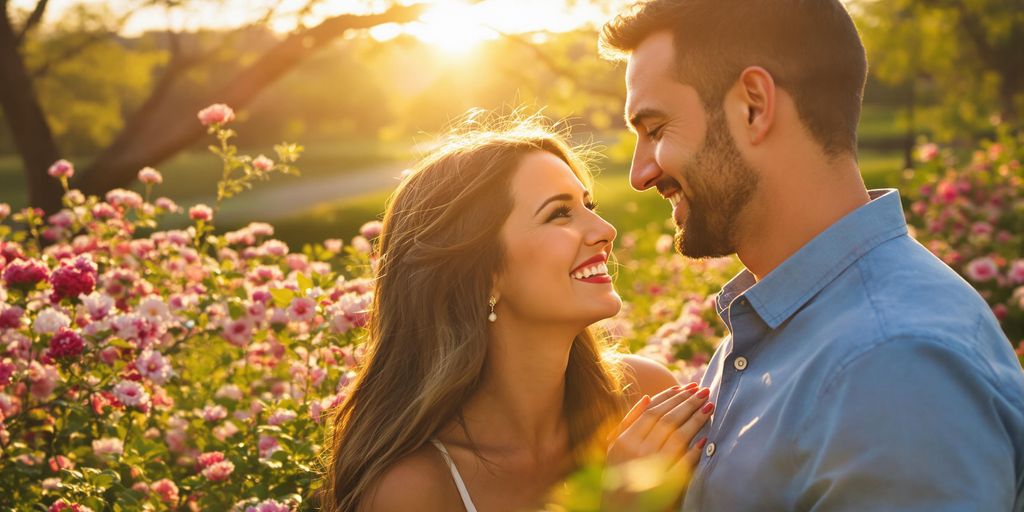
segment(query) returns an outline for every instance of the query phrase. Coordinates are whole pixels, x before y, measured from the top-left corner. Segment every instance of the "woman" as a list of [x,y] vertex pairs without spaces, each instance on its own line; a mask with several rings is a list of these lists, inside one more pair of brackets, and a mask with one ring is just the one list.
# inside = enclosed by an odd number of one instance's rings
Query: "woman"
[[[706,390],[679,386],[665,367],[636,356],[614,356],[587,326],[616,314],[622,305],[606,268],[616,230],[593,211],[588,167],[560,136],[531,119],[498,131],[475,130],[457,135],[403,180],[389,202],[378,244],[376,291],[365,364],[335,419],[323,496],[324,511],[455,510],[518,510],[541,505],[548,491],[596,450],[616,464],[659,452],[683,467],[694,464],[701,447],[689,445],[711,412]],[[622,419],[628,403],[637,405]]]

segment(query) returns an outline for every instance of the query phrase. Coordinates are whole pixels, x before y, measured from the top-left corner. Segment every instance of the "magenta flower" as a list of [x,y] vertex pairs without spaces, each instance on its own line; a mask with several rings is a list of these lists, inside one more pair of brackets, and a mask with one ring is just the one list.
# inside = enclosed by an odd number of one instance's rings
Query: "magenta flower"
[[49,349],[47,353],[50,357],[55,359],[76,358],[84,351],[84,341],[76,332],[63,328],[50,340]]
[[0,329],[16,329],[21,327],[24,310],[17,306],[5,306],[0,304],[1,309],[0,310]]
[[49,280],[54,290],[51,299],[57,302],[65,298],[75,298],[82,294],[91,294],[95,288],[97,276],[97,268],[88,255],[77,257],[73,263],[63,262],[59,268],[52,273]]
[[219,104],[213,104],[201,110],[197,115],[201,123],[205,126],[225,124],[234,120],[235,116],[233,109],[226,105],[218,103]]
[[48,269],[43,263],[37,260],[16,260],[9,263],[3,272],[3,278],[8,286],[24,288],[30,288],[39,282],[47,279],[48,275]]
[[74,174],[75,170],[72,163],[64,159],[60,159],[52,164],[48,169],[48,173],[51,177],[58,178],[71,178]]
[[211,208],[204,204],[199,204],[189,208],[189,216],[191,220],[198,221],[208,221],[212,220],[213,212]]
[[245,512],[292,512],[295,508],[284,503],[282,503],[272,499],[271,499],[255,504],[257,505],[248,506],[245,510]]
[[57,500],[48,510],[48,512],[93,512],[92,509],[84,505],[68,502],[62,498]]

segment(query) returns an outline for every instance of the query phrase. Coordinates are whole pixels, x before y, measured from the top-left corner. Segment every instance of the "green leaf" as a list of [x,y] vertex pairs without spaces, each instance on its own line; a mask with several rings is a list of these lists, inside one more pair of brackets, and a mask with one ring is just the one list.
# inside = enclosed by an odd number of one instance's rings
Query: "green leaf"
[[305,274],[301,273],[297,273],[297,281],[302,295],[306,295],[308,290],[313,287],[313,283]]
[[271,289],[270,292],[274,300],[276,306],[280,308],[286,308],[295,297],[295,292],[290,289]]

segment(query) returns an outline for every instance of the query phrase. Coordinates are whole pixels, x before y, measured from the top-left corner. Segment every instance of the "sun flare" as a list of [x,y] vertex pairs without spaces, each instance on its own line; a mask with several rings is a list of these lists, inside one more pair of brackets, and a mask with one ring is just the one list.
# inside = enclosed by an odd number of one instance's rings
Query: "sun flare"
[[446,53],[461,54],[470,52],[482,41],[496,38],[498,33],[487,25],[485,13],[477,6],[455,1],[436,4],[422,15],[419,21],[408,26],[408,32],[423,41],[433,45]]

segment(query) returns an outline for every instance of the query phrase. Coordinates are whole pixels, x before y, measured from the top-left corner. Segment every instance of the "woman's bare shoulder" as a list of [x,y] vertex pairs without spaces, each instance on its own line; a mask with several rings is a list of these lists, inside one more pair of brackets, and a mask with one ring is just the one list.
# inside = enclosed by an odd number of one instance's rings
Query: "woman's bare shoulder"
[[438,450],[432,445],[428,443],[416,451],[404,457],[389,467],[367,495],[360,507],[360,512],[393,512],[414,510],[431,511],[448,511],[461,504],[461,500],[452,480],[451,475]]
[[668,388],[679,384],[674,375],[664,365],[645,357],[632,354],[628,354],[621,357],[624,373],[626,387],[625,391],[627,400],[630,404],[634,403],[645,395],[653,396]]

